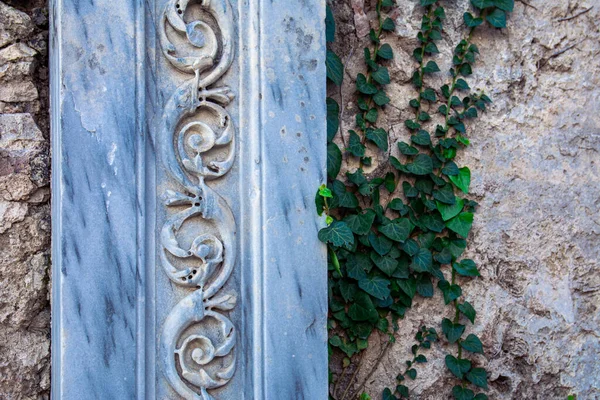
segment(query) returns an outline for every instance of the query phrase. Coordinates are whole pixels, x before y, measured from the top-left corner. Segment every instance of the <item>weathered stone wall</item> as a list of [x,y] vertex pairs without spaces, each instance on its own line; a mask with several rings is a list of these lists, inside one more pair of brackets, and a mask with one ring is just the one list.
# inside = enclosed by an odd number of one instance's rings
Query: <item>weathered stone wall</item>
[[49,399],[50,373],[50,328],[49,285],[50,272],[49,143],[47,43],[48,18],[45,0],[0,2],[0,399]]
[[[486,356],[475,359],[490,372],[490,399],[565,399],[570,394],[577,394],[579,399],[600,399],[600,154],[600,4],[593,0],[518,0],[507,29],[495,32],[485,27],[473,36],[482,53],[470,82],[471,87],[485,90],[495,102],[469,133],[473,145],[459,155],[460,164],[470,166],[473,176],[472,193],[480,204],[468,248],[469,254],[480,266],[483,278],[461,283],[466,297],[477,309],[478,317],[474,328],[467,328],[481,336]],[[415,67],[411,57],[420,23],[422,9],[416,0],[399,0],[391,15],[397,23],[396,33],[385,36],[384,42],[394,47],[395,57],[390,66],[392,81],[387,91],[394,105],[388,106],[380,125],[391,127],[392,144],[399,139],[409,141],[403,121],[414,116],[407,104],[416,95],[409,80]],[[356,387],[366,380],[364,388],[375,399],[380,398],[383,387],[395,387],[395,376],[404,370],[416,330],[423,322],[438,327],[442,318],[451,314],[438,294],[434,299],[422,301],[401,321],[397,339],[378,366],[375,362],[387,338],[374,336],[355,380]],[[338,26],[335,47],[347,68],[342,90],[332,86],[329,93],[342,105],[345,131],[352,128],[356,107],[352,77],[364,70],[362,50],[368,43],[369,20],[375,20],[370,0],[333,0],[333,6]],[[419,377],[410,386],[419,399],[443,399],[454,384],[443,363],[445,343],[426,353],[430,362],[419,368]],[[443,72],[448,70],[451,52],[462,34],[462,13],[469,7],[468,0],[445,1],[448,37],[438,43],[441,53],[434,58]],[[447,82],[448,76],[442,72],[429,81],[435,89]],[[397,146],[391,145],[391,155],[397,155]],[[568,18],[594,6],[590,10],[574,18]],[[379,154],[379,161],[389,156]],[[375,365],[375,372],[366,379]]]

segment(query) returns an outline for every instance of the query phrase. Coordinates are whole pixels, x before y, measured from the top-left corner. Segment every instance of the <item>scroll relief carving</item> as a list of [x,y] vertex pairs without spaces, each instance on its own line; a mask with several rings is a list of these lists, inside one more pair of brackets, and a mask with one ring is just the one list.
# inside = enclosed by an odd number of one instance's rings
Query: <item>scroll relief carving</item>
[[[235,307],[236,295],[219,292],[231,274],[236,262],[236,226],[232,211],[227,203],[207,182],[224,176],[231,169],[235,155],[235,129],[225,106],[234,98],[228,87],[212,87],[230,67],[234,53],[234,36],[233,13],[228,0],[169,0],[164,10],[158,31],[163,54],[172,66],[191,77],[176,89],[166,104],[159,129],[159,156],[168,174],[177,182],[182,191],[165,190],[164,196],[167,209],[177,211],[168,217],[162,228],[160,258],[165,272],[173,283],[192,291],[169,312],[162,329],[159,348],[163,373],[174,390],[185,399],[214,400],[208,391],[226,385],[234,374],[236,362],[234,348],[236,337],[234,325],[225,314]],[[196,226],[199,219],[201,227],[193,230],[191,244],[182,245],[181,232],[188,225]]]

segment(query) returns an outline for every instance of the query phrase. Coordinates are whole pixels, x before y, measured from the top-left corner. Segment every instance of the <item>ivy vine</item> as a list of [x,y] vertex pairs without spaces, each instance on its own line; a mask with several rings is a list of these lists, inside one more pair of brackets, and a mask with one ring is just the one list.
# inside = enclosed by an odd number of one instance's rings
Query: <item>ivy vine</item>
[[[414,117],[404,122],[411,140],[397,142],[399,158],[390,155],[385,174],[366,174],[363,167],[372,165],[372,154],[376,151],[387,153],[389,144],[388,130],[378,124],[379,115],[390,101],[385,88],[390,82],[388,63],[393,57],[393,48],[383,40],[395,31],[395,22],[386,15],[395,5],[392,0],[376,0],[377,22],[369,35],[371,46],[364,49],[365,70],[355,78],[358,110],[354,128],[348,131],[348,142],[342,150],[333,140],[340,131],[339,105],[333,98],[327,98],[327,161],[328,183],[319,188],[316,198],[317,213],[326,215],[327,226],[318,233],[319,239],[328,245],[330,354],[335,349],[345,354],[344,366],[349,367],[352,358],[367,348],[369,337],[376,329],[386,334],[393,343],[399,322],[417,299],[434,297],[434,285],[442,292],[445,305],[453,308],[450,315],[442,320],[440,327],[448,345],[445,365],[457,381],[450,391],[456,400],[488,399],[485,394],[474,390],[487,389],[487,371],[466,356],[470,353],[483,353],[482,341],[474,334],[464,335],[467,321],[473,324],[477,315],[474,306],[462,298],[461,281],[481,276],[475,262],[462,257],[478,203],[468,198],[472,171],[466,166],[461,167],[456,163],[458,152],[470,145],[466,126],[480,116],[491,100],[485,93],[472,91],[466,79],[472,74],[479,50],[473,40],[473,32],[486,23],[493,28],[506,28],[506,14],[513,11],[514,0],[470,0],[474,10],[463,14],[465,34],[454,50],[448,83],[436,90],[428,84],[428,77],[441,71],[434,59],[439,52],[436,42],[444,36],[445,10],[438,0],[420,0],[423,11],[417,46],[412,53],[416,66],[412,79],[416,95],[407,105],[414,110]],[[415,337],[417,343],[412,346],[412,358],[406,362],[406,369],[399,373],[395,387],[384,389],[383,400],[409,398],[407,379],[414,380],[417,375],[417,364],[428,361],[423,352],[439,339],[435,328],[421,327]],[[338,55],[328,49],[326,57],[327,77],[336,85],[342,85],[344,68]],[[335,40],[335,22],[331,9],[327,6],[326,36],[328,43]],[[344,157],[357,159],[359,167],[341,177],[340,172]],[[353,376],[344,391],[334,389],[330,397],[343,400],[350,394]],[[360,400],[370,399],[369,395],[361,393]]]

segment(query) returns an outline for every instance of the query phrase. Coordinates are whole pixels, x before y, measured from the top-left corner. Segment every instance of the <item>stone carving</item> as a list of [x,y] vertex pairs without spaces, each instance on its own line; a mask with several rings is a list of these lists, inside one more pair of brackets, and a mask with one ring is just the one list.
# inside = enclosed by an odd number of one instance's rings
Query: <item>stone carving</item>
[[[195,289],[171,310],[164,323],[160,339],[160,355],[163,372],[173,389],[185,399],[213,400],[207,390],[225,386],[235,373],[235,329],[228,317],[219,311],[229,311],[235,307],[236,296],[219,292],[231,274],[236,262],[235,223],[232,211],[225,200],[205,183],[223,176],[231,169],[235,156],[235,130],[230,116],[224,107],[234,98],[228,87],[210,88],[229,68],[233,59],[233,13],[228,0],[169,0],[160,19],[159,38],[163,53],[170,64],[182,72],[194,76],[178,87],[166,104],[159,132],[159,156],[167,172],[183,188],[182,192],[165,190],[165,206],[180,208],[177,212],[168,217],[161,230],[161,263],[167,276],[177,285]],[[183,225],[198,219],[202,221],[202,231],[197,234],[189,246],[182,247],[177,237]],[[216,230],[215,235],[205,230],[211,225]]]

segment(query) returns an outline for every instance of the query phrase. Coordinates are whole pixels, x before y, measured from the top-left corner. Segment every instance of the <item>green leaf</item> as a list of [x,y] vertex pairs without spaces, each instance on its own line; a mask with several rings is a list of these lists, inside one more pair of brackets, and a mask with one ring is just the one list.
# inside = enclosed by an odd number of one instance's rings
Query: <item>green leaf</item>
[[388,135],[385,130],[381,128],[376,128],[378,129],[373,129],[367,130],[366,135],[367,139],[375,143],[378,148],[384,151],[388,151]]
[[326,8],[326,16],[325,20],[326,30],[326,42],[334,42],[335,38],[335,22],[332,11],[329,5],[327,5]]
[[390,193],[394,192],[394,191],[396,187],[395,174],[392,172],[388,172],[385,177],[384,184],[386,188]]
[[427,362],[427,358],[424,355],[420,354],[422,355],[418,355],[415,359],[416,362],[421,363],[425,363]]
[[406,372],[406,373],[411,380],[412,380],[416,379],[417,373],[416,369],[412,368]]
[[468,388],[464,388],[459,385],[453,386],[452,393],[455,400],[473,400],[474,398],[474,392]]
[[472,68],[470,64],[468,63],[462,63],[459,68],[459,72],[461,75],[466,77],[472,74]]
[[494,1],[492,0],[471,0],[472,5],[477,8],[482,9],[493,6],[494,5]]
[[350,208],[355,208],[359,206],[358,200],[354,194],[354,193],[347,191],[347,187],[339,180],[335,180],[332,185],[333,191],[335,195],[335,199],[341,207]]
[[327,171],[329,179],[335,179],[338,174],[341,167],[342,158],[342,154],[338,146],[332,142],[327,145]]
[[357,281],[366,278],[366,272],[362,264],[357,261],[359,260],[353,257],[349,258],[346,264],[346,272],[348,277],[357,280]]
[[343,79],[343,66],[341,61],[339,57],[331,50],[327,50],[326,55],[326,74],[328,78],[338,86],[341,86]]
[[[478,393],[474,398],[474,400],[488,400],[488,396],[483,393]],[[570,397],[566,400],[576,400],[575,398],[571,398],[571,396],[568,396]]]
[[445,185],[440,188],[433,191],[433,198],[438,201],[443,202],[441,203],[452,205],[456,203],[456,197],[454,193],[453,189],[451,185]]
[[431,144],[431,139],[430,135],[427,131],[420,129],[416,134],[411,136],[411,141],[416,144],[424,146],[427,146]]
[[367,210],[367,212],[363,214],[351,214],[345,217],[343,221],[347,223],[348,227],[352,230],[352,232],[358,235],[364,235],[370,232],[371,227],[376,215],[372,210]]
[[378,89],[372,84],[370,82],[369,84],[365,75],[361,73],[357,75],[356,82],[356,87],[358,91],[364,94],[370,95],[374,94],[378,92]]
[[455,88],[461,90],[469,90],[470,88],[468,84],[464,79],[460,78],[456,81],[455,86]]
[[388,60],[393,58],[393,51],[390,45],[386,43],[379,48],[379,49],[376,55],[383,59]]
[[327,112],[327,141],[331,142],[335,136],[339,128],[339,113],[340,111],[338,103],[333,99],[328,97],[326,100]]
[[434,42],[429,42],[425,47],[424,51],[429,54],[438,54],[439,52],[438,48],[437,47]]
[[[433,170],[433,166],[432,159],[428,155],[422,154],[418,154],[415,158],[412,163],[406,165],[408,171],[416,175],[425,175],[430,174]],[[340,164],[341,162],[341,152],[340,154]]]
[[460,263],[453,263],[453,267],[459,275],[471,277],[480,276],[479,272],[474,261],[469,259],[465,259],[460,261]]
[[423,67],[423,72],[427,74],[429,73],[433,73],[441,71],[440,70],[436,62],[432,61],[428,61],[425,67]]
[[367,293],[362,291],[359,291],[355,294],[353,303],[350,306],[348,310],[348,315],[352,320],[357,321],[378,320],[378,315],[377,311],[374,306],[370,297]]
[[411,265],[412,269],[417,272],[427,272],[431,271],[433,263],[432,253],[426,248],[420,248],[413,258]]
[[463,167],[459,169],[459,174],[457,175],[449,176],[449,178],[454,184],[458,188],[462,191],[467,194],[468,193],[471,179],[471,173],[469,167]]
[[377,120],[378,116],[378,112],[376,108],[372,108],[364,115],[365,120],[370,121],[368,122],[375,123]]
[[445,304],[448,304],[460,297],[462,294],[462,290],[459,285],[455,284],[450,284],[443,292]]
[[478,353],[483,354],[483,348],[482,344],[480,340],[477,336],[473,334],[469,334],[466,339],[462,340],[460,343],[461,347],[466,350],[474,353]]
[[514,0],[494,0],[493,2],[496,7],[507,12],[513,12],[514,6]]
[[361,140],[359,136],[354,130],[350,130],[349,133],[350,133],[348,147],[348,151],[353,155],[357,157],[363,157],[365,154],[365,147],[361,142]]
[[486,16],[486,19],[493,27],[498,28],[505,28],[506,26],[506,12],[500,9],[495,9],[492,13]]
[[456,233],[465,238],[467,237],[472,225],[473,219],[473,213],[463,212],[458,215],[450,220],[446,222],[446,226],[451,230]]
[[468,381],[477,386],[487,390],[488,387],[487,382],[487,372],[482,368],[473,368],[467,373],[466,377]]
[[390,102],[390,100],[387,96],[384,91],[380,90],[373,96],[373,100],[378,106],[382,106]]
[[391,250],[393,243],[388,239],[384,236],[378,235],[373,234],[375,233],[370,233],[368,237],[369,242],[375,251],[380,255],[386,255]]
[[377,298],[382,300],[387,298],[390,294],[390,288],[389,290],[390,281],[379,276],[380,275],[373,274],[360,280],[359,280],[358,284],[361,289],[373,296]]
[[473,17],[473,15],[467,12],[465,12],[463,16],[464,21],[466,26],[471,28],[476,27],[483,23],[483,19],[481,18],[477,18]]
[[381,256],[376,253],[372,252],[371,255],[371,259],[379,269],[383,272],[388,276],[392,276],[392,275],[398,266],[398,261],[388,255],[384,256]]
[[441,217],[438,213],[433,214],[427,214],[422,216],[420,220],[423,226],[424,226],[431,231],[439,233],[446,227]]
[[450,343],[454,343],[461,337],[465,330],[465,326],[460,324],[455,324],[447,318],[444,318],[442,322],[442,330],[445,335]]
[[387,224],[378,227],[379,232],[391,239],[398,242],[404,242],[409,236],[413,228],[413,226],[410,221],[406,218],[398,218]]
[[470,361],[466,359],[458,359],[451,355],[446,355],[445,360],[445,364],[448,369],[459,379],[463,379],[464,375],[470,370],[472,365]]
[[327,227],[324,228],[319,231],[318,236],[319,240],[325,243],[330,243],[337,247],[345,246],[350,249],[354,243],[354,236],[352,232],[345,222],[341,221],[333,221],[333,223]]
[[441,215],[443,220],[447,221],[452,218],[459,214],[462,210],[464,206],[464,199],[457,198],[455,203],[452,205],[445,204],[438,201],[436,203],[437,208]]
[[464,314],[469,320],[473,325],[475,322],[475,317],[477,313],[471,304],[467,300],[463,303],[458,305],[458,310],[459,308],[460,312]]
[[436,3],[437,0],[420,0],[420,5],[423,7],[425,7]]
[[396,398],[393,394],[391,390],[389,388],[385,388],[382,395],[382,400],[396,400]]
[[386,18],[383,23],[382,25],[382,29],[386,31],[394,31],[395,29],[395,25],[394,21],[390,18]]
[[398,143],[398,147],[400,152],[405,155],[415,155],[419,153],[418,149],[402,141],[401,141],[399,142]]
[[387,68],[383,66],[380,66],[377,70],[372,72],[372,78],[377,82],[383,85],[389,84],[390,82],[390,78],[389,73]]
[[421,98],[428,101],[433,102],[435,102],[437,98],[436,94],[434,90],[430,88],[426,88],[421,94]]

